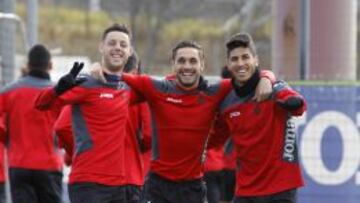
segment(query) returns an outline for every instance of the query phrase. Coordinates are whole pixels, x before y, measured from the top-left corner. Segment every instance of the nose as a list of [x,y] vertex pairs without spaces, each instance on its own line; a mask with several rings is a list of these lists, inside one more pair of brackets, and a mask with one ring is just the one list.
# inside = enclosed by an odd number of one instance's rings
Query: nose
[[191,63],[189,62],[191,61],[186,61],[183,65],[183,69],[191,69],[192,67]]
[[239,59],[236,61],[236,65],[240,67],[244,65],[245,63],[243,60]]
[[120,43],[116,43],[114,47],[114,48],[118,50],[122,48],[121,47]]

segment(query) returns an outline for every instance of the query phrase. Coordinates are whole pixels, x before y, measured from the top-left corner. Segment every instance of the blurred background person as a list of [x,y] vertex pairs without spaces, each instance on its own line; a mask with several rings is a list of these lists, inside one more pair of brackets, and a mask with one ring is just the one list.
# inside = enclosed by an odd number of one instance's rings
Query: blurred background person
[[38,93],[42,90],[53,85],[50,79],[49,71],[52,69],[51,56],[46,47],[42,45],[35,45],[30,50],[28,54],[28,71],[26,75],[2,88],[0,95],[0,111],[1,115],[5,115],[7,133],[6,135],[8,154],[10,186],[13,203],[60,203],[62,192],[62,159],[61,154],[56,144],[53,128],[56,118],[57,112],[53,111],[48,111],[42,112],[34,108],[35,99]]

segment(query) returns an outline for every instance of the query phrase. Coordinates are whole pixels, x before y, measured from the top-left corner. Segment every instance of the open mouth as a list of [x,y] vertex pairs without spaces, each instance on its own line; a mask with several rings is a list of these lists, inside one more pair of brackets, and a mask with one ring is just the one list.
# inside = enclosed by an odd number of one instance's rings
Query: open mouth
[[122,59],[123,58],[123,54],[117,53],[111,53],[110,56],[112,59],[117,60]]
[[179,75],[186,77],[191,77],[196,75],[196,71],[181,71],[180,70]]
[[120,58],[122,57],[118,54],[110,55],[114,58]]
[[243,76],[247,74],[249,70],[248,68],[244,67],[239,67],[235,72],[236,75]]
[[186,77],[191,77],[195,75],[194,73],[182,73],[179,75]]

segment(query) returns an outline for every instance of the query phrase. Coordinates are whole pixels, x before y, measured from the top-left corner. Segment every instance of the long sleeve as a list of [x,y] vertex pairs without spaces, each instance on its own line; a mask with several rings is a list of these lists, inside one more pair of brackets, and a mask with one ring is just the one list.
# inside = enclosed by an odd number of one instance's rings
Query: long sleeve
[[146,94],[146,88],[147,90],[145,83],[146,78],[148,78],[148,76],[144,75],[138,75],[123,73],[122,78],[122,80],[128,84],[135,92],[136,93],[140,94],[140,96],[144,96],[145,92]]
[[282,108],[286,110],[290,113],[295,116],[299,116],[303,114],[306,110],[307,108],[307,104],[305,100],[302,95],[292,89],[286,82],[282,81],[279,81],[275,83],[274,88],[274,98],[277,104],[279,104]]
[[78,102],[83,98],[86,93],[86,89],[78,86],[66,92],[60,96],[56,95],[54,88],[52,87],[47,88],[40,92],[37,96],[35,100],[35,108],[42,110],[56,109],[60,109],[65,105],[74,103]]
[[213,126],[210,132],[209,139],[207,145],[207,149],[222,147],[226,142],[226,141],[230,136],[230,134],[228,126],[225,120],[222,115],[221,115],[217,117]]

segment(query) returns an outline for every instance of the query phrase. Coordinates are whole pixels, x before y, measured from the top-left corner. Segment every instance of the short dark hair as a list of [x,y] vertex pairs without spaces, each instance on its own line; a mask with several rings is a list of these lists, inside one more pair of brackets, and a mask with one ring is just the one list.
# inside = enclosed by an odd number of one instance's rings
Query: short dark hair
[[36,45],[34,45],[30,50],[28,54],[28,68],[31,70],[45,70],[48,68],[51,58],[50,52],[48,50],[44,45],[38,44]]
[[129,28],[126,25],[122,24],[121,24],[116,23],[112,25],[104,30],[102,37],[102,39],[103,41],[106,37],[108,33],[115,31],[122,32],[128,35],[131,40],[132,35],[131,37],[131,32]]
[[182,48],[194,48],[198,50],[200,55],[200,58],[203,59],[204,57],[204,51],[201,45],[200,45],[194,41],[186,40],[182,41],[180,41],[172,50],[172,59],[174,60],[176,56],[178,50]]
[[132,71],[135,67],[139,67],[137,68],[140,69],[140,61],[138,56],[136,52],[134,50],[131,56],[130,55],[124,67],[123,71],[127,73]]
[[257,55],[256,50],[256,48],[253,40],[250,34],[246,33],[238,33],[234,35],[233,35],[226,44],[227,50],[227,56],[229,56],[230,52],[234,49],[241,47],[242,48],[249,48],[252,54],[255,56]]

